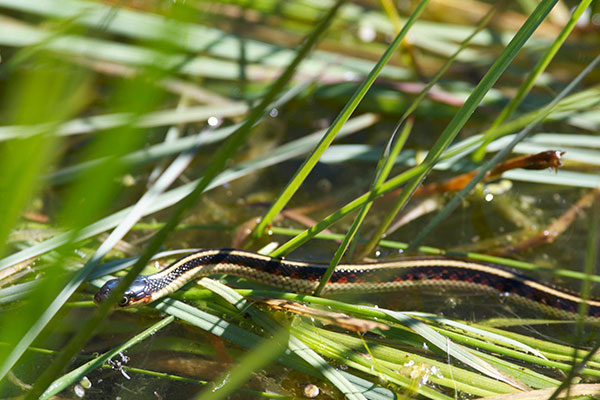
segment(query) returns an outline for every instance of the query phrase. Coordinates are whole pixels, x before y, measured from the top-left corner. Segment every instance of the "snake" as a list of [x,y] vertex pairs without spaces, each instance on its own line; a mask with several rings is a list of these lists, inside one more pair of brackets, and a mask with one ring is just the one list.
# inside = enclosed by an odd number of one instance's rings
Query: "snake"
[[[397,292],[409,289],[423,289],[442,293],[447,290],[458,290],[470,294],[491,294],[535,310],[564,319],[575,318],[581,304],[587,305],[587,318],[600,319],[600,299],[584,299],[573,292],[490,263],[443,256],[416,256],[387,261],[350,264],[338,264],[320,295],[334,295],[340,293],[384,293]],[[125,308],[149,303],[170,295],[191,281],[206,276],[218,274],[232,275],[261,283],[283,290],[303,294],[312,294],[316,289],[329,264],[273,258],[249,251],[234,249],[205,249],[183,256],[155,274],[137,276],[118,302],[118,307]],[[107,281],[95,294],[94,301],[100,305],[121,282],[118,278]]]

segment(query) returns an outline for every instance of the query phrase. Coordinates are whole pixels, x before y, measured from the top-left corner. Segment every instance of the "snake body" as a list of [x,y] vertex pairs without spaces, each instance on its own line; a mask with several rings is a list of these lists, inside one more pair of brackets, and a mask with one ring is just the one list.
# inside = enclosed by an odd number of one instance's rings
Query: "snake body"
[[[587,316],[595,319],[600,318],[600,300],[591,299],[585,300],[574,293],[492,264],[439,256],[424,257],[407,257],[392,261],[338,265],[321,294],[328,295],[339,293],[369,293],[394,292],[412,288],[427,288],[439,291],[450,289],[463,291],[467,293],[487,293],[504,297],[508,300],[559,318],[572,318],[577,314],[579,305],[583,303],[587,304]],[[263,283],[280,289],[297,293],[312,294],[329,265],[309,262],[281,260],[243,250],[227,249],[206,249],[184,256],[155,274],[138,276],[124,294],[118,305],[122,308],[151,302],[173,293],[190,281],[203,276],[218,274],[232,275]],[[107,282],[96,294],[94,298],[97,303],[102,302],[119,283],[119,278]]]

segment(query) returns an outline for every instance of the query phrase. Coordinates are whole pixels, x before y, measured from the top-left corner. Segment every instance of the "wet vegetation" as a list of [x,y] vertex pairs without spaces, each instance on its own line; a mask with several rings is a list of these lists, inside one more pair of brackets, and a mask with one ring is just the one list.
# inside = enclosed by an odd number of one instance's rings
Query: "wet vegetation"
[[230,276],[212,276],[145,307],[114,310],[118,296],[98,307],[91,300],[98,287],[116,275],[130,282],[139,274],[149,273],[198,248],[243,248],[278,257],[331,264],[393,259],[414,254],[446,254],[500,265],[590,298],[597,281],[600,168],[600,2],[555,0],[498,2],[452,0],[378,1],[289,0],[169,1],[0,0],[1,96],[0,165],[0,398],[185,398],[452,399],[457,398],[534,399],[600,395],[599,323],[587,318],[584,306],[567,321],[509,302],[506,295],[486,296],[437,290],[327,297],[299,295]]

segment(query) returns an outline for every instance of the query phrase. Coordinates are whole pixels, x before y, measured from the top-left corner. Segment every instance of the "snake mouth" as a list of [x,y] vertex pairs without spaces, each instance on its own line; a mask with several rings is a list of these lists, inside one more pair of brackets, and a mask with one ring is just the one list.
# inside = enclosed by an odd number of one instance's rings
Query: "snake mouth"
[[153,301],[152,295],[150,294],[146,294],[146,295],[135,297],[137,298],[130,299],[130,301],[127,307],[131,307],[140,306],[146,304],[147,304]]

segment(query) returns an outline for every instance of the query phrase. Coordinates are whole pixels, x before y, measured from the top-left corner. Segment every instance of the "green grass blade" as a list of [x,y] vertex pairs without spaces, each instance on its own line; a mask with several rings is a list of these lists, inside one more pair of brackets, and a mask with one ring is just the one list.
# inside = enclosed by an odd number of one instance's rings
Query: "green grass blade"
[[[59,53],[85,57],[94,60],[99,59],[121,64],[140,66],[154,64],[156,60],[161,60],[159,67],[173,68],[180,65],[180,72],[191,75],[234,80],[239,78],[238,60],[243,58],[255,64],[249,70],[250,78],[258,80],[274,74],[273,69],[279,70],[286,67],[294,58],[294,51],[286,48],[248,38],[244,39],[245,54],[240,53],[239,38],[225,31],[210,27],[177,21],[175,32],[171,31],[172,21],[160,15],[123,8],[117,8],[101,3],[73,0],[0,0],[0,6],[49,18],[73,20],[93,30],[100,28],[110,33],[127,37],[133,40],[167,42],[174,47],[193,54],[208,54],[208,57],[196,57],[181,65],[186,56],[181,53],[161,52],[144,47],[74,35],[64,35],[55,39],[48,31],[21,24],[0,24],[0,43],[9,46],[31,46],[44,44],[45,48]],[[345,56],[341,60],[338,54],[318,51],[297,68],[299,72],[312,76],[325,70],[334,76],[340,76],[349,72],[365,74],[371,69],[372,63],[361,58]],[[390,79],[407,79],[412,76],[406,69],[390,66],[381,73]]]
[[[236,165],[220,174],[206,189],[211,189],[261,169],[306,153],[322,136],[325,131],[322,130],[285,144],[271,152],[268,156]],[[67,243],[71,237],[72,233],[66,232],[15,253],[0,260],[0,270],[4,269],[33,257],[43,254],[58,248]],[[73,241],[77,242],[94,236],[117,226],[130,211],[130,206],[107,217],[101,219],[80,230]],[[158,197],[146,211],[146,215],[165,209],[177,203],[191,192],[198,181],[194,181],[168,191]],[[344,137],[374,124],[378,119],[374,114],[364,114],[349,121],[344,127],[338,136],[340,138]]]
[[[44,312],[45,308],[56,301],[56,295],[65,284],[65,272],[61,261],[69,250],[65,248],[65,253],[59,254],[51,268],[46,269],[47,285],[35,287],[35,292],[30,296],[37,301],[25,303],[24,308],[1,314],[0,335],[14,347],[10,351],[0,354],[0,381],[27,348],[27,344],[32,342],[45,325],[42,321],[45,317]],[[118,163],[105,163],[98,166],[98,170],[91,171],[92,178],[87,176],[66,190],[63,208],[57,219],[60,224],[67,229],[72,228],[71,234],[64,237],[64,242],[69,243],[78,230],[101,213],[115,192],[114,176],[119,174],[120,167]],[[145,135],[131,135],[124,131],[112,131],[98,139],[89,151],[92,156],[109,153],[118,155],[119,151],[127,151]],[[51,117],[61,119],[62,114],[71,108],[70,101],[82,101],[76,91],[72,94],[63,94],[65,99],[64,110],[55,110]],[[35,88],[27,88],[29,93],[47,102],[46,96],[51,96],[51,91],[40,84]],[[158,96],[145,96],[142,103],[130,103],[139,114],[146,105],[159,98]],[[37,123],[49,118],[40,109],[39,116],[32,112],[33,122]],[[68,73],[66,78],[72,84],[82,83]],[[56,77],[52,77],[47,80],[60,85],[63,79]],[[81,207],[81,200],[87,196],[85,207]],[[88,194],[94,192],[91,187],[98,191],[93,197]],[[50,68],[51,75],[56,72],[55,68]],[[148,94],[144,90],[140,89],[139,94]],[[41,94],[35,90],[49,91]],[[34,156],[29,161],[35,165]],[[48,102],[60,104],[59,100]],[[135,85],[135,80],[129,88]],[[11,325],[5,322],[11,320]],[[58,300],[64,302],[64,298]]]
[[465,348],[452,342],[447,338],[441,335],[425,324],[409,316],[399,312],[378,308],[377,310],[382,312],[399,321],[403,324],[423,337],[443,351],[454,357],[472,368],[488,376],[509,384],[514,387],[526,390],[526,386],[515,379],[501,372],[486,362],[477,357],[472,354]]
[[[447,390],[459,390],[481,396],[487,396],[514,391],[509,385],[451,365],[447,365],[445,361],[440,362],[427,357],[397,349],[380,342],[367,343],[368,338],[358,338],[341,333],[333,332],[313,327],[307,327],[297,324],[294,328],[294,333],[301,337],[314,349],[330,358],[370,375],[399,386],[408,395],[418,394],[428,399],[449,400],[450,398],[437,389],[444,386]],[[437,373],[422,374],[424,369]],[[365,350],[371,357],[364,357]],[[435,388],[429,387],[430,383],[435,385]]]
[[[203,121],[211,117],[230,117],[242,115],[248,112],[249,106],[243,103],[237,103],[224,106],[199,106],[182,109],[173,109],[150,112],[137,118],[134,126],[140,128],[148,128]],[[75,119],[64,123],[57,127],[52,128],[53,135],[64,136],[87,134],[129,125],[135,115],[124,113],[115,114],[99,115]],[[4,126],[0,127],[0,141],[22,137],[32,136],[48,130],[48,124],[30,125]]]
[[458,134],[486,94],[500,77],[510,63],[552,8],[558,0],[546,0],[541,2],[536,9],[528,18],[502,53],[481,80],[475,89],[441,134],[439,138],[428,153],[422,164],[424,169],[407,183],[397,200],[397,212],[401,211],[416,189],[431,170],[442,154],[448,147]]
[[544,108],[539,116],[515,136],[513,140],[493,157],[483,166],[466,186],[458,192],[446,206],[430,221],[426,227],[420,230],[416,238],[411,241],[408,249],[413,249],[442,221],[455,209],[466,196],[485,176],[489,171],[508,155],[509,152],[540,122],[552,111],[555,107],[573,88],[577,86],[586,75],[593,70],[596,65],[600,64],[600,56],[598,56],[566,87],[557,96],[553,101]]
[[[480,261],[503,265],[526,271],[537,271],[567,278],[582,280],[586,279],[587,275],[581,272],[570,269],[543,267],[532,263],[484,254],[471,252],[462,252],[448,251],[439,248],[428,246],[420,246],[417,250],[424,254],[439,255],[458,256]],[[274,234],[290,236],[298,236],[304,232],[296,229],[273,227],[271,229]],[[386,240],[382,240],[380,244],[383,247],[400,250],[406,250],[408,247],[408,243]],[[344,235],[332,233],[319,233],[315,235],[318,239],[341,241]],[[593,275],[591,278],[593,282],[600,283],[600,275]]]
[[[288,342],[289,349],[319,371],[333,384],[343,393],[346,398],[354,400],[364,400],[365,398],[358,389],[349,382],[324,360],[321,357],[292,335],[290,335]],[[204,277],[199,283],[203,286],[225,298],[229,302],[237,308],[240,312],[249,314],[253,320],[276,337],[279,337],[282,327],[262,312],[254,307],[234,290],[213,280]]]
[[261,220],[252,233],[251,238],[256,239],[262,235],[266,227],[271,224],[272,220],[285,206],[306,178],[323,153],[331,143],[341,128],[350,117],[385,65],[397,49],[408,31],[417,19],[423,10],[428,0],[422,0],[402,29],[394,39],[366,78],[356,90],[341,112],[338,115],[320,142],[311,154],[297,171],[294,176],[288,183]]
[[[387,147],[380,158],[375,178],[371,187],[373,193],[388,177],[399,153],[403,147],[411,131],[413,125],[412,120],[408,120],[403,129],[399,138],[395,141],[395,131],[390,139]],[[320,280],[318,287],[313,295],[318,296],[328,282],[335,268],[340,261],[347,249],[350,243],[354,238],[371,207],[374,198],[370,198],[362,207],[335,253],[327,269]]]
[[[467,47],[473,37],[485,27],[493,15],[494,8],[490,8],[487,14],[481,20],[474,30],[460,45],[453,55],[449,58],[416,98],[403,115],[400,120],[401,122],[411,113],[415,110],[433,86],[437,83],[463,50]],[[401,201],[396,201],[394,205],[384,218],[378,225],[377,229],[369,241],[361,252],[361,259],[370,254],[384,235],[393,221],[399,211],[403,207]]]
[[[565,346],[556,345],[546,341],[537,340],[508,332],[486,327],[477,330],[463,329],[463,324],[457,324],[457,329],[449,330],[434,326],[433,329],[443,335],[441,340],[437,338],[439,344],[443,344],[446,337],[454,341],[495,354],[501,355],[544,367],[567,371],[571,369],[569,363],[573,349]],[[396,321],[396,316],[390,316],[387,310],[345,303],[338,301],[311,296],[260,290],[240,290],[240,294],[249,295],[275,297],[316,304],[332,309],[344,311],[353,315],[375,318],[380,321]],[[557,386],[558,381],[524,368],[520,365],[507,362],[476,350],[469,350],[477,356],[496,366],[501,370],[527,383],[540,388]],[[549,358],[556,358],[546,350],[543,355],[532,355],[532,351],[524,343],[528,343],[541,349],[559,348],[564,356],[556,361]],[[588,361],[587,367],[581,372],[596,377],[600,372],[597,364]],[[461,373],[462,377],[457,374],[454,378],[465,383],[481,381],[481,377],[474,378],[471,372],[466,374]],[[523,343],[516,344],[502,337],[507,335]],[[411,342],[406,345],[421,347],[422,342],[418,341],[415,343]],[[403,363],[408,356],[398,356]],[[402,315],[415,315],[415,313],[398,313]],[[411,355],[411,359],[418,359],[418,355]],[[387,336],[390,340],[393,336],[388,332]],[[487,369],[487,364],[483,363],[482,367]],[[441,368],[445,368],[445,365],[437,365]],[[492,387],[487,384],[482,387]],[[339,339],[336,343],[343,343]]]
[[[88,88],[87,76],[71,66],[55,60],[48,59],[42,55],[37,55],[37,61],[46,67],[31,70],[22,76],[17,76],[10,84],[5,92],[9,97],[3,100],[11,105],[4,118],[16,124],[30,124],[43,123],[46,129],[33,136],[27,137],[18,137],[0,149],[0,207],[3,211],[3,218],[0,227],[0,255],[3,255],[9,232],[13,227],[20,214],[36,191],[35,187],[38,177],[48,166],[57,150],[59,142],[51,133],[54,126],[70,116],[80,107],[77,103],[82,101]],[[39,92],[43,92],[45,97],[40,97]],[[77,90],[78,85],[81,89]]]
[[[179,301],[169,298],[152,305],[157,309],[181,319],[191,324],[243,347],[250,348],[254,348],[262,343],[263,339],[251,332],[243,329],[220,318],[205,312]],[[374,385],[370,382],[343,371],[337,371],[342,375],[363,393],[365,397],[374,400],[390,400],[394,399],[394,395],[388,390]],[[285,365],[296,370],[319,377],[321,376],[317,371],[310,368],[300,359],[294,356],[283,355],[279,360]],[[94,283],[98,286],[103,284],[104,280],[99,280]]]
[[[569,96],[559,103],[556,110],[558,115],[554,116],[550,115],[550,119],[563,119],[568,118],[569,113],[579,110],[596,107],[600,102],[600,86],[596,85]],[[510,120],[495,128],[483,132],[483,136],[489,139],[496,139],[514,132],[521,129],[534,120],[544,111],[542,110],[535,110],[514,119]]]
[[465,331],[471,332],[480,336],[484,336],[488,338],[492,338],[499,342],[506,343],[506,344],[530,353],[542,358],[546,358],[537,349],[505,336],[487,331],[470,325],[465,323],[457,322],[443,317],[417,312],[405,312],[406,315],[428,319],[444,325],[448,325],[459,329]]
[[[589,231],[587,241],[584,271],[588,278],[582,282],[581,297],[586,300],[589,299],[591,291],[591,276],[595,273],[596,269],[598,250],[598,224],[600,220],[600,208],[597,201],[592,206],[592,213],[589,223]],[[578,308],[578,315],[574,340],[575,346],[579,347],[583,338],[585,317],[587,314],[588,305],[583,301]],[[575,347],[572,357],[572,367],[563,384],[571,384],[578,371],[582,369],[588,364],[584,361],[579,359],[580,350]],[[584,358],[590,360],[596,351],[589,351]],[[557,397],[560,392],[557,388],[551,397]]]
[[225,398],[249,380],[255,372],[267,366],[276,358],[287,349],[287,343],[289,335],[288,331],[280,328],[279,332],[273,334],[273,337],[265,341],[249,352],[240,360],[235,368],[226,372],[224,375],[216,379],[214,383],[214,387],[207,388],[195,398],[199,400],[217,400]]
[[[185,151],[191,147],[198,146],[204,146],[222,141],[228,137],[234,132],[241,127],[241,124],[234,125],[208,131],[205,130],[196,135],[187,136],[181,137],[169,142],[162,142],[133,152],[122,157],[120,161],[125,165],[129,167],[133,167],[161,159]],[[82,163],[69,166],[49,174],[44,178],[55,184],[68,182],[103,160],[92,160]],[[311,84],[311,80],[295,85],[289,90],[277,99],[269,108],[276,108],[281,107],[297,96]],[[183,112],[174,109],[174,114],[178,114],[185,119]],[[156,117],[161,115],[157,113],[150,113],[146,116],[154,115]],[[172,123],[178,123],[175,117]],[[222,106],[217,109],[223,111]],[[161,118],[161,122],[168,122]],[[262,122],[262,117],[257,123]]]
[[47,308],[39,317],[15,347],[7,358],[7,365],[16,362],[55,315],[101,260],[129,231],[140,219],[145,214],[147,209],[163,191],[167,189],[181,174],[193,159],[194,151],[190,151],[178,157],[164,172],[156,182],[140,199],[132,208],[128,214],[95,252],[85,264],[65,285],[56,295],[54,299]]
[[[326,217],[319,222],[282,245],[270,255],[274,257],[280,257],[295,249],[318,234],[363,205],[368,199],[370,194],[366,193],[350,202],[343,207]],[[584,105],[588,107],[598,104],[598,94],[600,87],[596,86],[582,91],[566,98],[560,102],[558,108],[564,111]],[[423,163],[390,179],[377,191],[376,195],[380,196],[398,187],[416,176],[421,175],[430,166]],[[526,125],[540,115],[542,111],[534,111],[507,123],[494,130],[494,138],[506,135]],[[482,137],[466,139],[462,145],[454,147],[445,154],[444,158],[456,156],[473,147]],[[543,180],[543,174],[537,173],[531,173],[534,171],[519,171],[520,176],[524,179],[535,182],[538,178]],[[591,176],[591,179],[579,179],[580,184],[584,187],[590,187],[597,186],[598,179]],[[508,171],[505,176],[514,176],[515,171]],[[567,185],[567,180],[562,182]]]
[[[572,14],[569,20],[565,26],[547,51],[528,75],[516,94],[501,112],[493,123],[490,129],[493,129],[499,126],[515,111],[522,101],[532,88],[535,82],[546,69],[566,39],[582,16],[583,12],[587,9],[592,0],[582,0]],[[485,148],[491,141],[489,137],[486,137],[480,147],[473,155],[474,161],[481,161],[485,153]]]
[[126,342],[84,364],[53,382],[44,393],[40,396],[40,400],[48,399],[73,384],[84,376],[100,366],[113,357],[148,338],[153,335],[158,331],[167,326],[176,319],[172,316],[169,316],[157,322],[147,329]]
[[250,114],[248,118],[240,129],[234,133],[215,155],[212,162],[207,168],[203,177],[190,194],[181,201],[163,228],[158,231],[149,244],[146,250],[106,301],[96,310],[92,316],[70,341],[48,369],[43,373],[26,396],[26,399],[33,399],[40,395],[63,369],[72,357],[82,346],[100,323],[104,320],[110,309],[162,244],[171,230],[177,225],[185,210],[194,205],[210,183],[224,167],[227,161],[245,141],[255,123],[260,119],[266,108],[277,96],[292,77],[296,68],[308,53],[317,40],[329,25],[342,2],[338,2],[315,28],[311,34],[299,49],[295,58],[272,86],[262,99],[260,103]]

